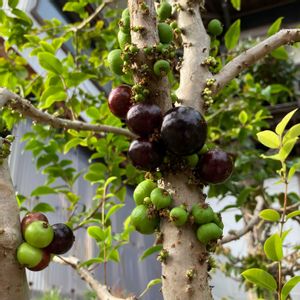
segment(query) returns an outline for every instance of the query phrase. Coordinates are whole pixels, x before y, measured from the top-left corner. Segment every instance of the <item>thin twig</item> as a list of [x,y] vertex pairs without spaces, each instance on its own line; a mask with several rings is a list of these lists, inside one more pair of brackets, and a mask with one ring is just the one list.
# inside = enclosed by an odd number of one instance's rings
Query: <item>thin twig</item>
[[115,126],[91,124],[79,121],[73,121],[66,119],[54,117],[53,115],[49,114],[38,109],[31,104],[31,102],[23,98],[18,95],[11,92],[5,88],[0,88],[0,108],[5,105],[6,105],[13,109],[37,122],[51,125],[54,128],[70,129],[74,129],[78,131],[86,131],[112,133],[126,136],[132,139],[136,138],[137,136],[126,129],[115,127]]

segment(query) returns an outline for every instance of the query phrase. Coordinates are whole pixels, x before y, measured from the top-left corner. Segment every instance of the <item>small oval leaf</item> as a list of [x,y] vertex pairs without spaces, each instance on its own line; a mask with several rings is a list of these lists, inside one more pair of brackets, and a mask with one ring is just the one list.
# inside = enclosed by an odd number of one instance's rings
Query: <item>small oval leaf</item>
[[296,211],[289,213],[286,217],[286,219],[289,219],[294,217],[300,215],[300,210],[296,210]]
[[278,123],[275,130],[277,134],[281,136],[284,131],[286,127],[286,126],[290,120],[296,112],[299,109],[296,109],[290,112],[282,119],[280,123]]
[[283,287],[281,293],[281,298],[282,300],[286,300],[287,297],[291,291],[300,281],[300,276],[295,276],[286,282]]
[[247,270],[240,274],[243,276],[249,281],[259,286],[267,289],[271,291],[276,291],[277,287],[277,283],[273,276],[269,273],[261,269],[257,268],[253,268]]
[[260,218],[261,218],[268,221],[275,222],[279,221],[280,219],[280,214],[276,211],[273,209],[266,209],[262,210],[259,214]]
[[158,244],[160,245],[155,245],[150,247],[144,251],[140,258],[140,260],[144,260],[144,259],[152,254],[157,252],[161,250],[162,250],[163,247],[162,244]]
[[280,143],[278,135],[274,132],[269,130],[267,130],[257,133],[257,137],[260,143],[261,143],[265,146],[272,149],[277,149],[280,147]]
[[282,244],[282,240],[279,234],[273,234],[265,241],[264,248],[265,253],[268,258],[273,261],[279,261],[282,259],[283,255]]
[[238,19],[231,25],[225,35],[225,45],[228,50],[230,50],[234,48],[237,44],[239,40],[240,34],[240,19]]

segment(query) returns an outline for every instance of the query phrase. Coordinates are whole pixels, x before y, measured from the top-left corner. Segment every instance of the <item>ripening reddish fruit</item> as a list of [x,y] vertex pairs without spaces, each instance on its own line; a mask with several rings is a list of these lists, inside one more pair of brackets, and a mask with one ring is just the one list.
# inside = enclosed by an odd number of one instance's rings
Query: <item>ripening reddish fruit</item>
[[122,119],[125,119],[128,112],[133,103],[132,104],[131,98],[132,94],[131,89],[131,87],[127,85],[122,85],[118,87],[117,87],[110,92],[108,99],[108,104],[111,112],[116,116]]
[[180,106],[172,109],[167,112],[164,117],[161,128],[161,137],[167,149],[177,155],[184,156],[193,154],[198,152],[203,146],[205,142],[207,134],[207,126],[206,122],[201,114],[193,108],[185,106]]
[[21,222],[21,231],[24,238],[24,233],[27,226],[33,222],[36,221],[43,221],[47,223],[48,223],[48,221],[47,217],[43,214],[39,212],[28,212],[24,217]]
[[32,271],[39,271],[45,268],[49,265],[50,261],[50,253],[47,252],[42,249],[36,248],[27,243],[23,243],[18,247],[17,252],[17,259],[19,263],[25,267],[26,267]]
[[135,105],[131,107],[127,114],[127,125],[130,130],[134,133],[142,137],[145,137],[153,133],[155,130],[160,128],[162,121],[162,115],[161,110],[158,105],[145,103],[141,103]]
[[52,241],[45,249],[47,252],[55,254],[63,254],[70,250],[75,240],[75,238],[73,232],[66,224],[63,223],[53,224],[52,226],[54,233],[54,237]]
[[197,167],[197,173],[199,177],[203,182],[211,184],[218,184],[222,183],[228,179],[231,175],[233,170],[234,165],[232,157],[227,153],[218,149],[214,149],[216,150],[211,150],[203,154],[200,159],[199,163]]

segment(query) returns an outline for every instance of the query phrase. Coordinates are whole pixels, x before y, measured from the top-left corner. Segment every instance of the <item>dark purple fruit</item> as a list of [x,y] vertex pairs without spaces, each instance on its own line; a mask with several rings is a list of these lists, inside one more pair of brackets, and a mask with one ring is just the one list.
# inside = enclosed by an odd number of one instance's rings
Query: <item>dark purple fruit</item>
[[201,114],[193,108],[184,106],[179,106],[181,107],[176,107],[168,111],[164,116],[161,128],[161,137],[167,149],[177,155],[184,156],[193,154],[199,151],[203,146],[205,142],[207,134],[207,126],[206,122]]
[[132,96],[131,91],[131,87],[126,85],[121,85],[110,92],[108,100],[108,104],[111,112],[116,116],[122,119],[126,118],[127,113],[132,105],[131,96]]
[[162,114],[160,109],[157,105],[153,104],[140,103],[135,105],[131,107],[127,114],[127,124],[129,129],[134,133],[140,136],[145,137],[149,135],[155,131],[155,129],[159,129],[161,125],[162,121]]
[[133,141],[130,146],[128,151],[128,155],[132,163],[136,168],[147,171],[155,170],[162,163],[164,154],[164,149],[160,143],[156,142],[152,142],[145,140],[139,139]]
[[47,223],[48,223],[48,221],[47,217],[43,214],[39,212],[28,212],[24,217],[21,222],[21,231],[24,238],[24,234],[25,230],[29,224],[30,225],[32,222],[37,221],[43,221]]
[[218,184],[223,182],[227,180],[230,176],[233,170],[233,165],[234,165],[232,157],[227,153],[221,150],[215,149],[216,150],[211,150],[203,154],[200,159],[199,164],[197,168],[197,172],[199,177],[203,182],[213,184]]
[[73,232],[67,225],[62,223],[58,223],[58,224],[51,225],[54,231],[54,237],[52,242],[45,249],[47,252],[57,254],[63,254],[67,252],[72,246],[75,240],[75,238]]

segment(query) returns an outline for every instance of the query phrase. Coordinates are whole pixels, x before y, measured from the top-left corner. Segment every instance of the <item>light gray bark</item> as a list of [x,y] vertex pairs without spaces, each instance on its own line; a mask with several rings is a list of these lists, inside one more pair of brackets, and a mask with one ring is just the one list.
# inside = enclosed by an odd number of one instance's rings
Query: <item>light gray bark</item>
[[1,300],[29,300],[29,294],[26,277],[25,270],[24,268],[20,266],[16,259],[16,250],[18,246],[22,241],[19,216],[19,210],[10,176],[7,159],[0,165],[0,209],[1,213],[0,224],[0,280],[1,284],[0,295]]

